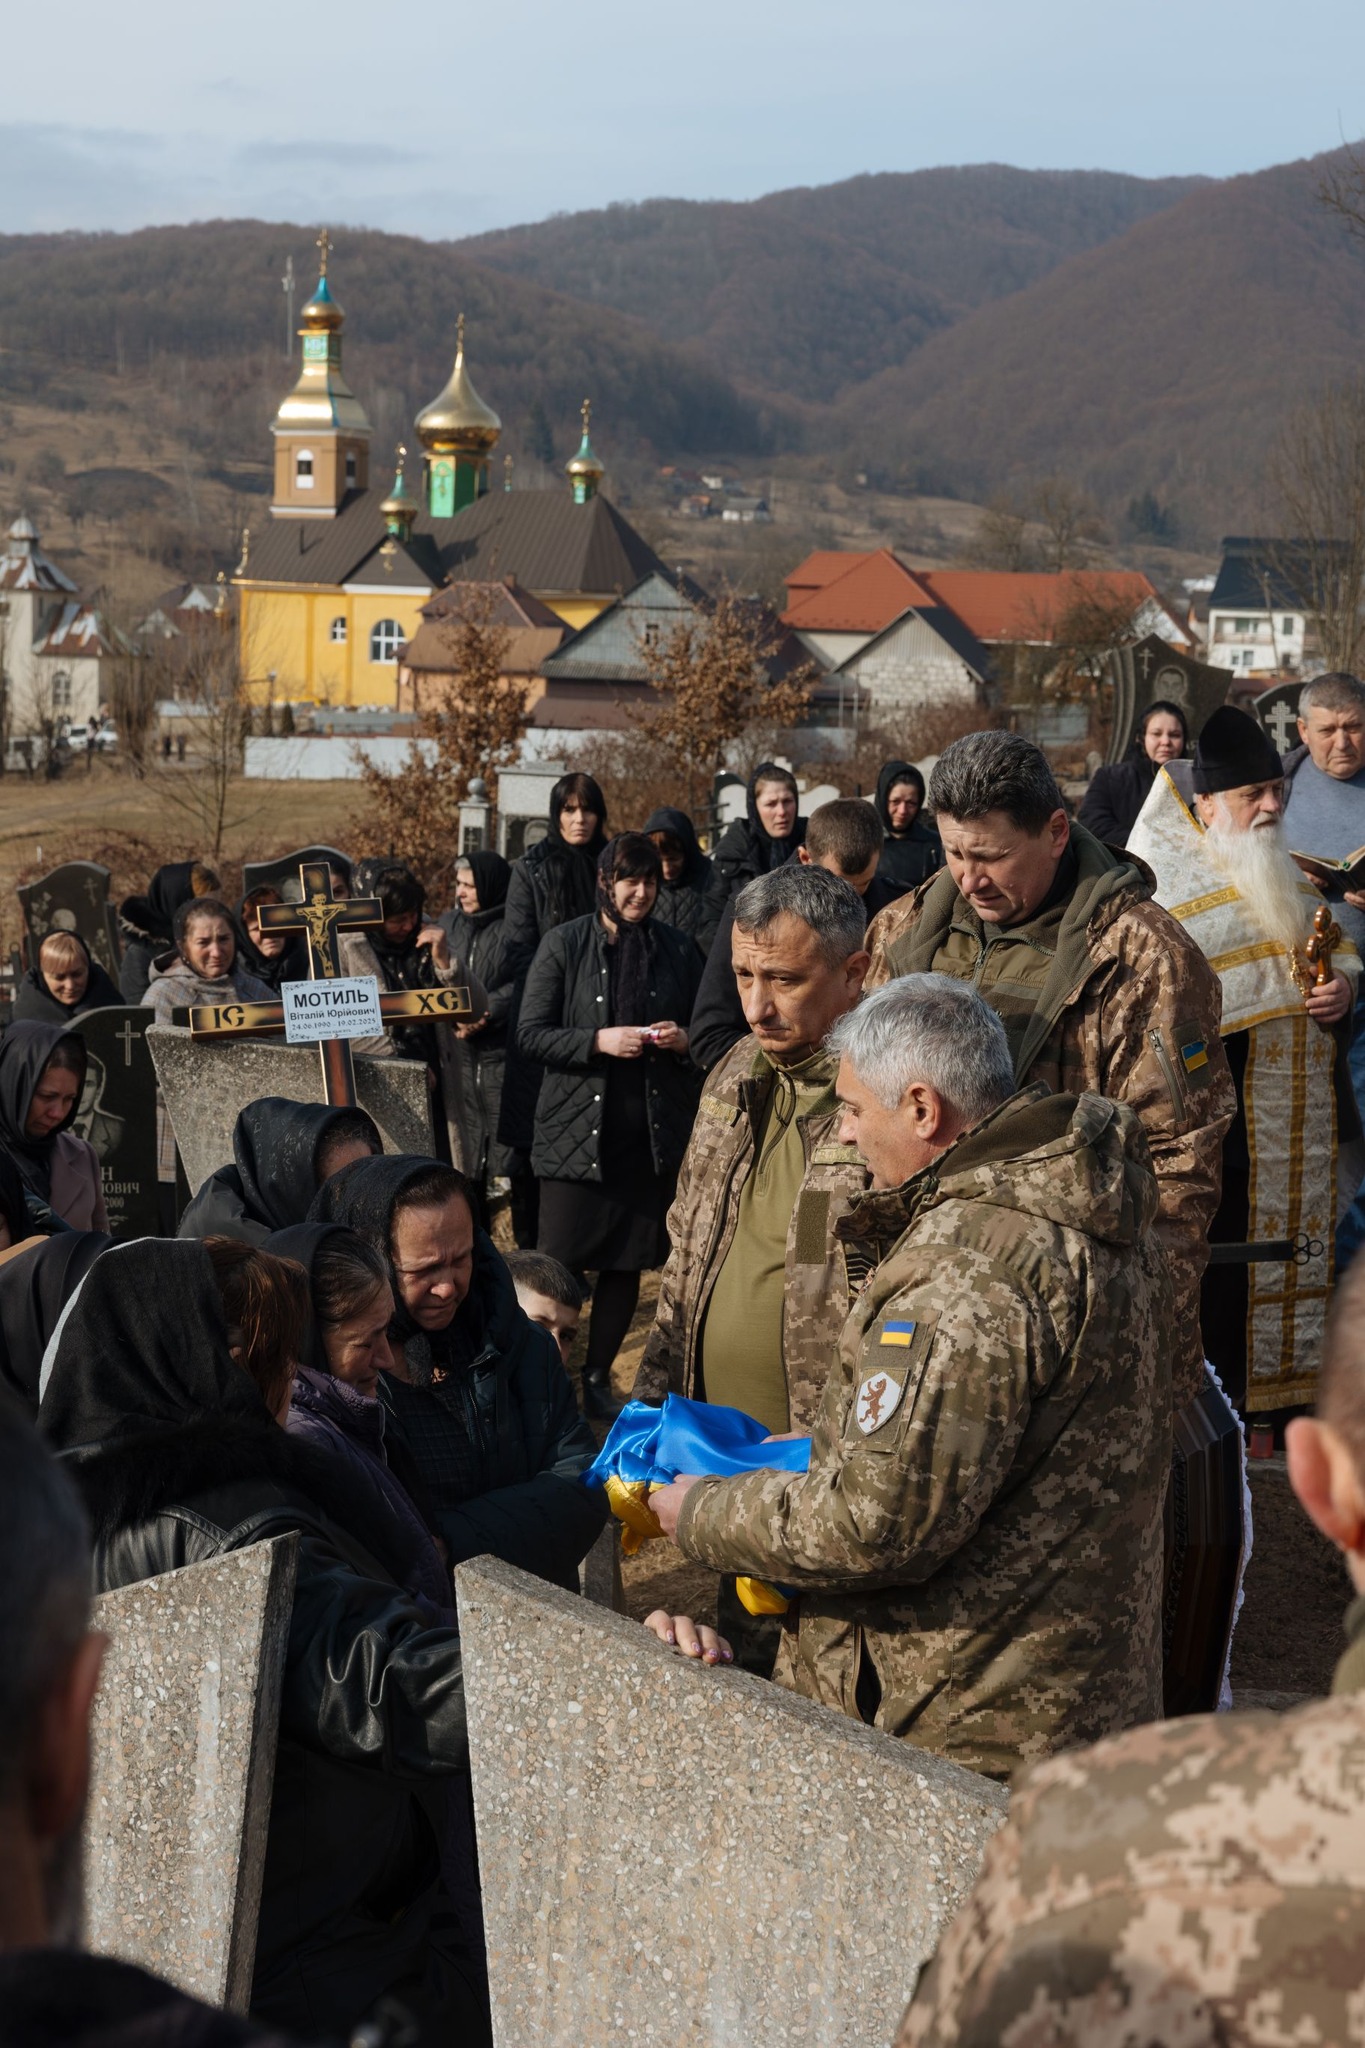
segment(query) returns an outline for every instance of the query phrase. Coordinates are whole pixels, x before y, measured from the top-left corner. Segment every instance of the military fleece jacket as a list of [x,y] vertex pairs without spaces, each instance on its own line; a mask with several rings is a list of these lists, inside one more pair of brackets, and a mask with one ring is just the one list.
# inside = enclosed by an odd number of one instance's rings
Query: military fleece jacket
[[1203,1390],[1203,1348],[1199,1330],[1199,1283],[1208,1258],[1207,1233],[1221,1195],[1222,1143],[1236,1112],[1236,1095],[1220,1035],[1221,986],[1202,953],[1179,924],[1153,900],[1154,877],[1137,857],[1117,855],[1077,824],[1070,833],[1077,863],[1075,888],[1055,933],[1047,937],[1052,957],[1041,976],[1030,976],[1033,1016],[1022,1032],[1015,1027],[1019,991],[994,975],[991,952],[1013,943],[1009,931],[983,924],[962,898],[948,870],[877,916],[869,930],[869,990],[908,972],[939,971],[969,979],[989,1003],[1008,999],[1017,1083],[1044,1081],[1056,1092],[1094,1091],[1133,1108],[1145,1132],[1161,1197],[1156,1228],[1168,1255],[1178,1342],[1172,1361],[1173,1398],[1178,1408]]
[[[744,1184],[754,1165],[756,1141],[774,1086],[774,1068],[751,1035],[733,1049],[707,1079],[667,1220],[671,1251],[661,1279],[655,1323],[647,1340],[632,1396],[659,1404],[670,1391],[692,1398],[705,1397],[699,1371],[699,1337],[718,1274],[734,1243]],[[787,1228],[782,1343],[791,1426],[804,1431],[814,1425],[851,1297],[847,1251],[835,1232],[839,1221],[868,1185],[867,1169],[856,1149],[839,1142],[837,1108],[797,1120],[807,1164]]]
[[[1365,1952],[1365,1862],[1361,1853],[1360,1789],[1365,1776],[1365,1666],[1348,1651],[1334,1679],[1333,1697],[1285,1714],[1250,1712],[1183,1717],[1056,1759],[1031,1772],[1013,1795],[1009,1820],[989,1845],[975,1892],[949,1927],[903,2019],[895,2048],[991,2048],[1014,2042],[1073,2048],[1111,2042],[1180,2044],[1180,2048],[1323,2048],[1362,2040],[1361,1959]],[[1357,1651],[1365,1610],[1358,1601],[1347,1621]]]
[[1005,1778],[1019,1761],[1109,1734],[1160,1714],[1162,1510],[1170,1457],[1169,1287],[1164,1256],[1151,1230],[1157,1192],[1140,1126],[1131,1111],[1094,1096],[1056,1097],[1037,1087],[1014,1096],[900,1189],[872,1192],[839,1225],[841,1236],[881,1249],[880,1261],[849,1315],[816,1425],[808,1474],[765,1472],[696,1484],[683,1504],[677,1541],[687,1556],[716,1570],[757,1575],[795,1589],[775,1676],[806,1696],[858,1718],[860,1701],[878,1695],[875,1726],[991,1775]]

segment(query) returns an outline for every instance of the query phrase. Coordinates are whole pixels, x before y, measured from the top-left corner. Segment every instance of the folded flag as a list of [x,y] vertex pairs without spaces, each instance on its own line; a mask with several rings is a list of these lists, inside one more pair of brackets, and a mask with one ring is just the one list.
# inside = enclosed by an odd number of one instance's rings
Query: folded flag
[[[667,1484],[682,1473],[724,1477],[766,1469],[803,1473],[809,1469],[810,1439],[805,1437],[769,1442],[767,1426],[737,1410],[669,1395],[660,1408],[638,1402],[628,1403],[616,1419],[598,1456],[582,1476],[584,1485],[604,1488],[613,1514],[623,1523],[622,1551],[632,1556],[645,1541],[664,1534],[647,1501],[650,1488]],[[742,1603],[753,1613],[785,1612],[787,1597],[764,1582],[739,1578],[737,1586]]]

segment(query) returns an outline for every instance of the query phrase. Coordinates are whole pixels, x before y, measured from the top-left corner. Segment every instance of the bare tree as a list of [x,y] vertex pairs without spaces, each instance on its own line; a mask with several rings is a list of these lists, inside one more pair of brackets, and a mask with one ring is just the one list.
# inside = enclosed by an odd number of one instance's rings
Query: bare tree
[[1365,150],[1359,145],[1350,145],[1334,158],[1318,182],[1317,191],[1319,200],[1342,220],[1350,233],[1365,241]]
[[435,623],[450,660],[438,701],[417,704],[417,735],[402,766],[391,773],[358,756],[367,805],[357,825],[357,842],[370,852],[397,851],[427,885],[445,879],[459,844],[459,809],[473,777],[484,777],[496,804],[497,770],[513,761],[530,719],[528,684],[504,673],[510,634],[495,622],[496,592],[484,584],[465,585],[449,615]]
[[794,725],[804,714],[817,670],[806,663],[780,676],[776,672],[783,644],[766,608],[726,590],[708,611],[683,616],[658,646],[644,645],[655,703],[636,714],[638,727],[671,764],[682,807],[694,810],[708,802],[713,779],[752,733]]
[[1307,615],[1323,667],[1354,672],[1365,655],[1365,378],[1358,375],[1325,390],[1288,422],[1272,454],[1268,471],[1285,537],[1268,548],[1265,569],[1267,610],[1284,609],[1286,598]]
[[1033,493],[1031,503],[1034,520],[1041,530],[1043,567],[1055,573],[1082,566],[1091,559],[1095,548],[1104,538],[1104,528],[1097,508],[1090,496],[1069,480],[1055,476],[1044,480]]
[[1034,566],[1034,551],[1029,531],[1029,514],[1011,494],[1000,492],[991,498],[982,512],[972,535],[968,550],[970,561],[976,567],[1008,571],[1026,570]]
[[187,822],[195,842],[214,863],[221,858],[226,834],[249,821],[254,811],[240,808],[240,791],[234,800],[234,787],[242,777],[244,741],[251,721],[235,619],[227,612],[212,615],[175,639],[151,650],[146,657],[149,671],[143,686],[158,698],[175,698],[188,728],[190,764],[147,764],[144,748],[144,771],[154,775],[160,800]]

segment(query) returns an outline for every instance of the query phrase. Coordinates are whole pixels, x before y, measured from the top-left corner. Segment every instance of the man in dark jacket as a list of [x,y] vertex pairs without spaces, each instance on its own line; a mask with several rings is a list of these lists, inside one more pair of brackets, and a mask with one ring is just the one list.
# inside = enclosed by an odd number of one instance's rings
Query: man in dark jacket
[[922,772],[912,764],[898,759],[885,762],[879,771],[874,804],[886,834],[877,871],[877,879],[902,892],[927,880],[943,863],[942,845],[937,830],[923,815],[927,788]]
[[695,940],[704,960],[711,950],[728,893],[725,880],[699,847],[692,819],[685,811],[664,805],[652,812],[642,829],[659,851],[664,875],[652,915],[656,920],[688,933]]
[[554,1340],[522,1312],[509,1273],[489,1238],[476,1227],[467,1183],[453,1169],[427,1159],[399,1155],[357,1161],[324,1185],[313,1206],[312,1219],[346,1224],[368,1239],[386,1260],[399,1309],[395,1325],[395,1374],[385,1375],[380,1392],[425,1485],[430,1510],[454,1565],[487,1552],[571,1590],[577,1590],[577,1568],[604,1524],[605,1507],[577,1481],[596,1455],[596,1443],[580,1416]]
[[[868,922],[903,893],[900,885],[885,882],[878,868],[884,838],[876,810],[863,799],[838,799],[817,808],[810,818],[805,844],[795,850],[786,865],[815,865],[846,880],[862,899]],[[708,1072],[749,1033],[730,958],[735,905],[733,896],[725,906],[692,1012],[689,1033],[691,1056],[696,1064]]]
[[70,1482],[17,1413],[0,1410],[0,1573],[6,1592],[0,1607],[0,1869],[0,2039],[16,2048],[114,2048],[284,2048],[283,2037],[244,2018],[205,2006],[135,1966],[81,1951],[82,1827],[90,1764],[90,1721],[105,1639],[90,1632],[90,1544],[84,1517]]

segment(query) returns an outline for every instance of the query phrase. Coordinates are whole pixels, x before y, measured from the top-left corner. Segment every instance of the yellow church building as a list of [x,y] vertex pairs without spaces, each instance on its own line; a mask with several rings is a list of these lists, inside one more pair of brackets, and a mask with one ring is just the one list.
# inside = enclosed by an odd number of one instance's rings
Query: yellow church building
[[253,700],[393,707],[397,702],[398,652],[419,629],[421,609],[447,583],[513,578],[576,631],[664,565],[599,489],[604,470],[591,445],[586,403],[581,446],[566,468],[567,488],[490,491],[490,458],[502,432],[499,417],[476,393],[466,365],[464,319],[460,317],[454,365],[446,386],[414,421],[422,451],[420,498],[408,490],[402,449],[388,494],[370,482],[370,423],[342,371],[343,312],[328,281],[328,236],[323,231],[320,283],[300,314],[300,374],[273,421],[274,484],[268,524],[246,536],[234,582],[238,603],[243,671]]

